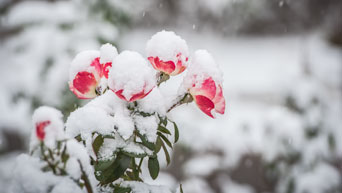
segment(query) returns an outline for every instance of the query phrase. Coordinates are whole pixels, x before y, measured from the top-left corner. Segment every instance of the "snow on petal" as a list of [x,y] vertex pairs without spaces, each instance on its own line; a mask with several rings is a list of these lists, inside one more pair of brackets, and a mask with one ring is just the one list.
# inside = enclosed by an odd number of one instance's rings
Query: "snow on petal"
[[171,31],[167,31],[163,30],[153,35],[147,43],[146,48],[146,52],[149,60],[153,67],[157,70],[165,73],[171,75],[176,75],[184,71],[187,66],[188,59],[189,55],[188,47],[186,43],[182,38]]
[[99,67],[96,60],[95,59],[100,57],[100,52],[95,50],[90,50],[81,52],[79,54],[78,53],[71,63],[71,65],[69,71],[69,80],[73,80],[75,76],[76,76],[78,72],[87,71],[85,72],[93,73],[96,79],[98,79],[100,76],[100,72]]
[[197,105],[204,113],[213,118],[215,117],[213,116],[212,111],[215,107],[214,103],[208,98],[204,96],[200,95],[196,95],[194,98],[195,101]]
[[64,134],[64,124],[62,119],[63,117],[62,113],[58,110],[54,108],[45,106],[44,106],[37,108],[34,113],[32,119],[34,131],[31,136],[31,142],[30,147],[31,149],[35,147],[38,143],[40,141],[44,141],[45,145],[51,148],[54,148],[57,140],[61,140],[65,137]]
[[72,82],[69,82],[69,86],[70,90],[79,98],[82,99],[87,99],[94,98],[97,96],[96,93],[96,88],[98,83],[94,75],[94,74],[84,71],[80,72],[75,76],[75,77]]
[[222,73],[210,53],[205,50],[199,50],[195,52],[195,53],[190,66],[187,74],[184,79],[183,84],[184,88],[187,89],[194,99],[197,105],[204,113],[213,118],[215,118],[215,113],[224,114],[225,110],[225,100],[223,95],[222,84]]
[[108,84],[110,89],[114,91],[120,98],[131,102],[140,99],[144,97],[155,87],[156,83],[156,78],[153,69],[149,66],[147,62],[139,53],[131,51],[124,51],[117,56],[114,60],[113,65],[109,73]]
[[102,67],[100,63],[99,58],[100,53],[97,51],[90,50],[92,51],[84,51],[76,55],[75,59],[71,63],[69,74],[69,87],[72,92],[80,99],[87,99],[96,97],[96,88],[98,84],[103,73]]
[[112,66],[112,62],[114,58],[118,55],[118,52],[116,48],[112,45],[108,43],[103,45],[102,45],[100,49],[100,62],[102,65],[102,72],[106,79],[107,78],[108,80],[108,75],[109,71]]

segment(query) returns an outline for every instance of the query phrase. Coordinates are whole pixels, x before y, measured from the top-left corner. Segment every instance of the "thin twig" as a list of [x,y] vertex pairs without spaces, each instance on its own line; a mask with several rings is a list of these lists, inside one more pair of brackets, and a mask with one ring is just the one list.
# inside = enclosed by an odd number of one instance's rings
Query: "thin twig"
[[82,174],[81,179],[84,181],[86,189],[88,193],[93,193],[93,191],[91,185],[87,176],[79,159],[78,160]]

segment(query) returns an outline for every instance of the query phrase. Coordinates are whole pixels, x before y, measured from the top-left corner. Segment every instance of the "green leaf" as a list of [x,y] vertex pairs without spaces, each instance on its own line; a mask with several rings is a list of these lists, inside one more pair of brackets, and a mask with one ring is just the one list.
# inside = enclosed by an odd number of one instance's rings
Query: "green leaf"
[[100,135],[98,135],[95,139],[92,145],[94,152],[97,157],[98,154],[98,150],[99,152],[100,148],[102,145],[104,141],[104,138]]
[[165,125],[163,126],[167,126],[167,121],[168,123],[167,118],[168,117],[163,117],[165,118],[161,118],[161,123]]
[[121,152],[126,155],[132,158],[142,158],[146,156],[148,155],[146,153],[138,154],[137,154],[133,152],[129,152],[123,149],[122,148]]
[[116,180],[122,176],[124,174],[128,167],[129,167],[131,158],[128,156],[120,152],[119,152],[114,162],[111,163],[110,161],[106,163],[102,163],[100,166],[96,165],[95,166],[95,176],[98,181],[102,184],[107,184]]
[[127,187],[115,187],[114,192],[115,193],[127,193],[131,192],[131,188]]
[[161,132],[171,135],[170,131],[166,128],[160,125],[159,124],[158,130]]
[[175,142],[176,143],[179,139],[179,130],[175,122],[173,122],[174,126],[174,129],[175,133],[174,131],[175,137],[174,143]]
[[150,157],[148,161],[148,167],[150,174],[150,176],[153,178],[151,179],[156,179],[159,173],[159,162],[157,158]]
[[141,135],[138,131],[137,133],[138,136],[141,140],[143,145],[150,149],[151,150],[153,150],[154,152],[155,148],[155,144],[147,141],[146,136]]
[[69,155],[65,153],[63,153],[61,157],[62,162],[65,163],[66,163],[69,158]]
[[134,180],[135,178],[134,173],[130,171],[127,171],[126,174],[129,178],[130,180]]
[[164,149],[165,156],[167,163],[167,165],[169,165],[171,160],[170,161],[170,156],[168,151],[164,143],[162,143],[163,151]]
[[158,136],[156,141],[155,152],[156,153],[158,153],[160,150],[163,142],[162,141],[160,137]]
[[95,170],[98,171],[103,171],[107,169],[114,163],[115,159],[111,159],[109,160],[98,160],[95,165]]
[[156,133],[159,135],[170,148],[172,148],[172,144],[166,136],[165,136],[160,132]]
[[182,184],[180,184],[180,193],[183,193]]
[[81,135],[77,135],[75,138],[78,142],[82,141]]

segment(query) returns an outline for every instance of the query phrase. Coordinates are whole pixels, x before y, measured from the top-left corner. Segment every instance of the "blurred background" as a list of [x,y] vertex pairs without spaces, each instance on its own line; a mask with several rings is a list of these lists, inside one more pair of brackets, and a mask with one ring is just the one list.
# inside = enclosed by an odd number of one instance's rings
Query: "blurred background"
[[[7,193],[15,158],[19,153],[27,152],[31,126],[31,115],[34,109],[41,105],[50,105],[63,110],[65,117],[82,103],[67,88],[68,65],[77,52],[88,49],[98,49],[101,44],[109,42],[117,46],[120,51],[126,49],[138,51],[143,54],[146,42],[155,33],[164,29],[174,31],[186,40],[192,52],[203,47],[212,53],[224,73],[224,93],[227,105],[226,114],[214,120],[206,116],[193,104],[175,110],[171,116],[179,124],[181,139],[172,155],[172,164],[164,168],[157,181],[146,179],[148,183],[166,185],[175,189],[181,182],[185,193],[341,193],[342,189],[342,0],[144,0],[0,0],[0,193]],[[176,76],[171,86],[176,90],[182,76]]]

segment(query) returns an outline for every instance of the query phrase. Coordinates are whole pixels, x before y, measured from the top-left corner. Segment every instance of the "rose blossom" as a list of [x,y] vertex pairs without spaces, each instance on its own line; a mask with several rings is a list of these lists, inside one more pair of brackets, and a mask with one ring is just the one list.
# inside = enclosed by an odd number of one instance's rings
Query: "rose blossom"
[[97,96],[97,89],[99,86],[102,78],[107,79],[109,70],[112,65],[112,59],[117,56],[117,52],[116,48],[109,44],[106,44],[101,47],[100,52],[95,50],[88,51],[84,51],[78,54],[74,59],[71,64],[69,76],[70,81],[69,82],[69,88],[78,98],[83,99],[88,99],[93,98]]
[[148,58],[153,67],[157,70],[169,75],[176,75],[182,73],[186,69],[189,55],[188,47],[185,41],[181,37],[177,35],[173,32],[167,31],[161,31],[152,36],[150,40],[147,43],[146,50]]
[[223,95],[222,82],[222,75],[220,70],[210,53],[205,50],[199,50],[195,52],[195,53],[190,65],[189,70],[184,80],[184,85],[193,98],[195,102],[200,109],[202,111],[210,117],[214,118],[216,113],[224,114],[225,110],[225,100]]

